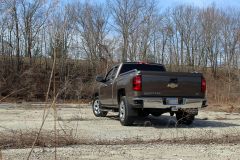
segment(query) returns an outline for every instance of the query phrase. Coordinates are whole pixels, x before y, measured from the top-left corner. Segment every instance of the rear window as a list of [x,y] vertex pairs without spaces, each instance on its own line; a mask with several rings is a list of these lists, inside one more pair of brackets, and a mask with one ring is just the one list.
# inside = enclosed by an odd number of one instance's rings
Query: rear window
[[120,74],[123,73],[127,72],[131,70],[136,69],[142,71],[157,71],[162,72],[166,71],[164,66],[155,64],[124,64],[121,69]]

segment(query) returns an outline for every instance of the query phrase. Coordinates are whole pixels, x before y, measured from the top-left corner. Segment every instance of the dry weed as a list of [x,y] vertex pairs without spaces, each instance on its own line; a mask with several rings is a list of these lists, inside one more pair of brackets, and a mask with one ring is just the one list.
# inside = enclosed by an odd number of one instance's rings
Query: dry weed
[[[186,135],[181,133],[176,129],[176,133],[172,134],[172,137],[168,139],[162,139],[161,136],[157,139],[144,140],[138,136],[134,138],[127,138],[111,140],[101,139],[91,139],[93,138],[86,139],[78,137],[74,134],[74,130],[68,130],[63,132],[63,130],[56,130],[57,138],[57,144],[55,138],[55,131],[49,132],[51,131],[42,131],[37,140],[34,146],[43,147],[60,147],[72,145],[122,145],[139,144],[160,143],[177,144],[175,143],[182,144],[227,144],[225,143],[240,144],[240,135],[239,131],[230,130],[218,136],[211,130],[206,130],[202,129],[204,130],[198,131],[199,135],[198,137],[191,137],[191,134]],[[0,133],[0,149],[17,148],[28,148],[32,146],[32,143],[35,139],[38,131],[31,131],[33,130],[25,131],[19,130],[17,131],[4,132]]]
[[0,160],[3,160],[2,154],[2,150],[0,148]]

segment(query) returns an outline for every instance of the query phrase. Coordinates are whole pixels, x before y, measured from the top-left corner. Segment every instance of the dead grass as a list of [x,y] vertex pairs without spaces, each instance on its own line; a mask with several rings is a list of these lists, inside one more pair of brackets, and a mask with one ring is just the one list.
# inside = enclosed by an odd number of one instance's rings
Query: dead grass
[[[177,144],[235,144],[240,144],[240,134],[238,131],[234,133],[235,132],[227,132],[219,136],[217,136],[211,131],[202,130],[198,138],[189,136],[191,135],[177,136],[173,137],[169,139],[161,139],[161,137],[157,139],[148,140],[144,140],[140,137],[122,139],[110,140],[95,140],[90,137],[87,139],[76,137],[72,130],[67,131],[57,130],[57,143],[55,143],[55,138],[54,131],[50,132],[51,131],[42,131],[37,140],[35,146],[40,147],[54,147],[56,144],[56,147],[60,147],[72,145],[120,145],[143,144],[154,144],[158,143]],[[8,149],[13,148],[11,149],[22,148],[28,148],[32,146],[32,142],[34,141],[38,131],[28,131],[16,130],[18,131],[4,132],[0,133],[0,149]],[[1,157],[1,151],[0,153],[0,159]]]
[[[1,149],[12,148],[27,148],[31,147],[34,140],[35,140],[36,136],[38,133],[38,131],[26,131],[19,130],[15,131],[5,132],[0,133],[0,147]],[[54,131],[50,132],[51,131],[42,131],[37,140],[35,146],[44,147],[53,147],[55,144],[55,136]],[[70,145],[77,144],[77,139],[75,139],[71,131],[63,133],[62,131],[58,130],[57,133],[57,146],[65,146]]]
[[72,117],[68,118],[63,118],[60,116],[57,117],[57,121],[83,121],[88,119],[81,117],[83,116],[77,115],[73,115]]
[[225,112],[230,113],[240,113],[240,108],[239,104],[226,104],[216,103],[212,103],[214,104],[210,104],[206,109],[206,110],[211,111]]
[[227,118],[225,117],[216,117],[215,120],[227,120]]
[[63,100],[62,103],[73,104],[89,104],[91,101],[91,99],[82,99],[76,100],[78,99],[74,100]]
[[3,156],[2,157],[2,152],[0,148],[0,160],[4,159],[2,158]]
[[[0,56],[0,61],[5,62],[0,65],[0,72],[4,75],[2,79],[0,79],[0,99],[9,94],[8,98],[4,98],[4,102],[34,101],[43,101],[45,97],[45,93],[47,92],[48,82],[53,61],[49,58],[34,58],[34,62],[30,68],[29,64],[29,60],[26,56],[22,60],[23,65],[20,73],[16,74],[15,70],[6,66],[9,61],[4,61],[5,57],[7,60],[9,57]],[[97,74],[104,74],[106,67],[104,62],[100,62],[95,69],[85,60],[64,59],[64,65],[57,60],[55,71],[56,81],[56,90],[60,90],[62,85],[68,82],[66,89],[59,97],[64,103],[89,103],[92,94],[96,85],[94,78]],[[239,70],[232,70],[230,78],[228,75],[228,71],[221,67],[218,68],[218,72],[215,78],[213,76],[210,68],[204,68],[206,69],[195,67],[194,69],[190,66],[172,66],[173,71],[185,71],[190,72],[194,71],[203,72],[207,82],[207,97],[209,103],[213,104],[232,105],[229,103],[233,103],[233,107],[236,108],[240,101],[240,95]],[[16,57],[12,57],[13,64],[16,63]],[[53,93],[50,91],[50,97],[53,97]],[[20,91],[23,88],[28,88],[25,90]],[[96,69],[96,73],[91,72]],[[65,75],[69,75],[67,80]],[[68,68],[67,70],[63,70],[63,68]],[[170,70],[169,66],[165,66]],[[15,91],[20,90],[19,93]]]

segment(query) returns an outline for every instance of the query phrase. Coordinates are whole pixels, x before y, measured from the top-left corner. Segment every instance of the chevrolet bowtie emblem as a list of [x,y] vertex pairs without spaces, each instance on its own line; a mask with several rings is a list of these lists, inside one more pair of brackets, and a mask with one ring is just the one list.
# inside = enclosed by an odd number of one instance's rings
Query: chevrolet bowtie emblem
[[178,86],[178,84],[174,83],[170,83],[166,86],[168,87],[174,89],[172,88],[177,88]]

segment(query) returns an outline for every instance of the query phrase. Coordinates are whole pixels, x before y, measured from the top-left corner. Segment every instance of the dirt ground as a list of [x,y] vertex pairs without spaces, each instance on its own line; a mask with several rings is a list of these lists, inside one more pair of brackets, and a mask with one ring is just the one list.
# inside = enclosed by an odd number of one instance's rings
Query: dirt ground
[[[90,145],[76,145],[57,148],[57,155],[58,159],[179,159],[225,159],[240,159],[240,143],[202,144],[194,144],[164,143],[160,143],[159,140],[172,140],[181,138],[187,141],[196,138],[205,139],[228,136],[235,135],[239,135],[240,131],[240,113],[213,112],[201,110],[192,125],[186,126],[176,127],[176,122],[175,117],[171,117],[167,114],[157,117],[150,116],[146,118],[138,120],[134,126],[128,127],[121,126],[116,113],[109,113],[107,117],[103,118],[94,117],[90,105],[65,104],[57,106],[57,129],[71,130],[76,136],[86,141],[97,142]],[[0,131],[8,133],[11,130],[21,130],[23,131],[38,130],[41,124],[44,105],[36,103],[10,104],[0,104]],[[26,159],[29,149],[6,149],[1,151],[3,159]],[[48,147],[44,149],[40,148],[36,148],[32,154],[31,159],[54,159],[54,148]],[[53,112],[51,111],[43,128],[44,131],[52,131],[54,127],[53,116]],[[98,141],[117,142],[113,145],[97,145]],[[131,140],[139,140],[139,144],[131,144]],[[122,140],[129,141],[129,143],[123,144],[117,144]]]

